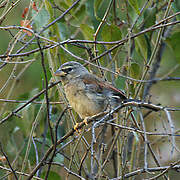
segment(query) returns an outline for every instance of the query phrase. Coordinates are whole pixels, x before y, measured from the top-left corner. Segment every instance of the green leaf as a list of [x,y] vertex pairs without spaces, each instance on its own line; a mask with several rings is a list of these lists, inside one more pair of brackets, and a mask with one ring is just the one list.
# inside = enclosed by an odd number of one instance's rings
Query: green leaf
[[151,50],[151,42],[150,44],[151,40],[150,36],[147,35],[149,34],[144,34],[145,40],[146,40],[147,48],[147,61],[150,59],[152,51]]
[[99,20],[101,20],[103,17],[105,13],[110,2],[109,0],[102,0],[104,1],[100,0],[96,0],[94,1],[94,5],[95,17]]
[[86,39],[91,40],[95,39],[94,38],[94,32],[93,28],[92,28],[86,24],[81,24],[80,27],[82,31],[82,32]]
[[70,8],[69,7],[68,4],[64,1],[58,1],[60,7],[66,9]]
[[71,16],[72,16],[71,20],[69,22],[72,26],[76,27],[80,28],[79,27],[82,23],[83,22],[84,22],[89,25],[90,24],[89,21],[86,21],[86,15],[87,17],[85,5],[83,4],[82,3],[80,7],[79,5],[78,8],[71,12]]
[[136,63],[131,63],[130,70],[130,76],[136,79],[139,78],[140,74],[140,66]]
[[86,13],[89,17],[91,22],[92,22],[94,29],[97,29],[99,22],[96,18],[95,16],[94,7],[94,0],[89,0],[91,1],[86,1],[85,6],[86,4]]
[[[180,12],[180,1],[178,0],[174,0],[172,4],[173,10],[176,12]],[[180,15],[179,15],[175,17],[178,18],[176,19],[180,20]]]
[[[60,175],[57,173],[53,171],[50,171],[49,173],[48,180],[61,180],[62,179]],[[41,178],[43,178],[44,179],[47,172],[48,171],[44,171],[42,174]]]
[[95,12],[97,12],[99,8],[100,7],[102,2],[104,1],[100,0],[95,0],[94,4],[94,8]]
[[106,25],[104,26],[102,31],[101,33],[103,40],[108,42],[120,40],[122,37],[121,31],[120,31],[119,27],[115,26],[117,25],[112,24],[110,25]]
[[132,97],[134,97],[135,93],[135,88],[136,82],[132,82],[134,83],[129,84],[128,88],[129,88],[131,98]]
[[136,14],[140,15],[139,6],[138,5],[138,1],[136,0],[128,0],[129,3],[134,10],[135,10]]
[[156,15],[157,9],[154,7],[150,8],[147,8],[144,13],[144,27],[148,28],[149,27],[155,24],[156,19]]
[[[45,0],[45,7],[48,13],[50,18],[49,17],[49,22],[52,22],[54,20],[54,16],[53,9],[51,5],[48,0]],[[53,35],[56,35],[59,39],[60,37],[57,24],[56,23],[54,24],[51,26],[50,26],[49,30],[51,31]],[[50,39],[52,39],[51,37]]]
[[49,14],[52,19],[53,16],[53,9],[51,5],[48,0],[45,0],[45,7]]
[[136,51],[140,53],[146,61],[147,57],[147,52],[148,48],[147,47],[147,43],[145,38],[144,35],[142,35],[138,36],[136,39],[135,37],[135,42],[136,46],[135,44]]
[[63,41],[69,38],[70,34],[70,32],[65,21],[64,22],[60,22],[56,23],[58,24],[58,27],[61,39]]
[[[47,9],[46,11],[43,7],[38,13],[36,16],[35,12],[36,13],[33,9],[32,14],[32,15],[34,18],[34,22],[36,27],[36,31],[38,32],[42,29],[41,28],[47,25],[49,21],[50,17],[47,11]],[[44,33],[44,35],[48,36],[46,35],[48,35],[48,31],[50,30],[46,30]]]
[[5,111],[1,116],[1,118],[5,118],[6,117],[11,113],[13,112],[9,110]]
[[171,37],[166,39],[166,41],[174,53],[174,55],[178,63],[180,63],[180,30],[179,32],[175,32],[174,35],[173,33]]
[[118,76],[115,81],[116,87],[119,89],[124,89],[125,87],[126,78],[125,78]]
[[[86,10],[85,5],[82,5],[79,7],[78,8],[73,15],[75,18],[76,16],[76,20],[79,22],[77,23],[82,23],[82,22],[85,18],[86,14]],[[89,23],[87,22],[86,22],[87,24]]]

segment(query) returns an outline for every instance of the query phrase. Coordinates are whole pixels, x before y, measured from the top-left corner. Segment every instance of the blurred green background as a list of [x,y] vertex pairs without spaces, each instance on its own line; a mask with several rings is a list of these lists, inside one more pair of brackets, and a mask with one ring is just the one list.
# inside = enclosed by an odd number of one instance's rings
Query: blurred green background
[[[137,18],[137,22],[132,30],[132,35],[152,26],[156,23],[163,19],[169,1],[161,1],[151,0],[146,5],[146,0],[133,1],[119,0],[114,1],[104,0],[82,0],[71,11],[53,25],[41,33],[42,36],[58,43],[68,39],[81,40],[94,40],[106,42],[111,42],[120,40],[126,38],[129,30]],[[0,116],[2,120],[5,117],[13,110],[21,106],[23,102],[18,103],[4,102],[3,99],[26,101],[30,99],[45,87],[45,78],[41,61],[41,56],[39,52],[33,53],[27,56],[22,56],[6,59],[1,56],[9,54],[16,54],[21,47],[33,37],[26,34],[16,29],[6,30],[0,29],[0,65],[5,61],[14,62],[25,62],[31,60],[33,62],[17,64],[10,63],[0,68]],[[46,144],[43,154],[51,142],[50,133],[47,129],[46,112],[46,108],[45,104],[41,105],[45,98],[43,94],[35,101],[42,102],[35,104],[30,104],[17,113],[21,117],[14,116],[7,120],[8,121],[0,125],[0,141],[4,151],[8,156],[15,169],[20,170],[25,154],[33,122],[37,119],[37,124],[32,136],[36,139],[37,149],[41,158],[42,143],[45,138]],[[159,104],[163,106],[174,107],[180,108],[180,24],[166,27],[163,31],[161,44],[153,63],[150,66],[146,79],[151,78],[151,71],[157,68],[154,78],[176,77],[179,80],[167,81],[158,81],[150,86],[146,100],[150,100],[154,104]],[[104,67],[135,79],[140,79],[150,58],[157,39],[159,29],[144,34],[125,43],[114,50],[108,55],[103,56],[99,59],[99,63]],[[1,18],[5,16],[0,25],[2,27],[14,25],[20,26],[22,20],[29,20],[33,30],[38,32],[65,12],[76,1],[70,0],[57,0],[33,1],[17,1],[17,5],[7,12],[13,2],[7,0],[0,2],[1,6],[4,2],[6,4],[0,8]],[[54,78],[53,73],[62,63],[72,60],[84,63],[63,50],[60,45],[52,49],[43,50],[46,69],[49,83],[58,80]],[[67,43],[62,46],[77,56],[89,60],[100,55],[115,45],[87,43]],[[168,138],[156,137],[150,138],[154,149],[162,165],[168,165],[175,160],[179,159],[180,155],[178,148],[180,145],[179,136],[176,137],[177,148],[172,156],[171,151],[172,146]],[[167,117],[162,113],[157,113],[148,117],[145,122],[148,131],[165,132],[169,132],[169,125],[167,121]],[[138,84],[135,80],[127,83],[126,78],[115,76],[108,72],[104,72],[107,79],[125,92],[129,92],[131,97],[134,97]],[[57,118],[65,107],[62,103],[54,105],[50,105],[50,109],[52,126],[54,128]],[[72,123],[67,124],[65,116],[58,129],[58,138],[62,137],[71,127]],[[25,169],[28,171],[36,164],[35,151],[32,143],[27,165]],[[60,96],[55,86],[49,92],[50,102],[61,102],[65,99]],[[177,135],[180,128],[180,112],[176,111],[171,113]],[[169,16],[174,14],[180,11],[180,4],[178,0],[174,0],[170,5]],[[63,167],[60,173],[58,168],[54,168],[48,179],[63,179]],[[38,48],[36,39],[21,52],[28,52],[34,49]],[[106,19],[96,37],[94,35],[105,13],[107,13]],[[99,76],[102,76],[99,70],[92,66],[87,66],[88,69]],[[54,43],[40,38],[41,46],[47,46]],[[56,162],[65,163],[63,155],[56,156]],[[148,84],[144,84],[138,98],[141,99]],[[174,171],[170,174],[171,179],[178,179],[177,175]],[[179,15],[169,20],[169,22],[179,21],[180,15]],[[25,14],[25,18],[21,17],[26,6],[30,10]],[[6,173],[0,169],[0,177]],[[155,165],[150,158],[149,165]],[[92,54],[88,53],[87,48],[92,50]],[[35,1],[37,10],[32,6]],[[142,14],[139,12],[145,4]],[[4,163],[0,161],[0,166]]]

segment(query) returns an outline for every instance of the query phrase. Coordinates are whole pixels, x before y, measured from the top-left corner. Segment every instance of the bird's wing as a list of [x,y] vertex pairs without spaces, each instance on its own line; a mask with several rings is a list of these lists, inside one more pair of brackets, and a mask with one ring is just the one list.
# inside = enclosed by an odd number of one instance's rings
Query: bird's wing
[[105,81],[102,80],[94,75],[93,75],[89,73],[90,74],[83,75],[82,79],[84,83],[88,86],[93,90],[99,93],[101,93],[106,90],[107,92],[107,90],[111,90],[114,95],[119,96],[120,96],[121,99],[125,100],[126,98],[125,94],[120,90],[116,88],[109,83]]

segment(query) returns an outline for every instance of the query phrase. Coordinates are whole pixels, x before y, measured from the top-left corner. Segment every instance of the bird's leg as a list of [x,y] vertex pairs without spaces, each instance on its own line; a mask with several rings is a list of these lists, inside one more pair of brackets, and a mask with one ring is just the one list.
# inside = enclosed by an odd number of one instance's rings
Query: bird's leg
[[88,118],[90,117],[85,117],[83,121],[87,127],[88,124]]
[[[77,132],[79,132],[78,128],[79,124],[80,123],[76,123],[74,126],[74,130]],[[87,127],[88,124],[88,118],[90,117],[85,117],[83,121]]]
[[[96,118],[97,116],[97,118],[102,116],[103,115],[107,113],[107,111],[103,112],[101,112],[90,117],[88,116],[84,118],[83,122],[84,122],[87,127],[88,124],[88,119],[91,118]],[[78,129],[77,129],[79,125],[79,123],[76,123],[74,127],[74,131],[75,129],[78,133]]]
[[75,124],[73,129],[77,132],[79,133],[78,127],[79,125],[79,123],[77,123]]

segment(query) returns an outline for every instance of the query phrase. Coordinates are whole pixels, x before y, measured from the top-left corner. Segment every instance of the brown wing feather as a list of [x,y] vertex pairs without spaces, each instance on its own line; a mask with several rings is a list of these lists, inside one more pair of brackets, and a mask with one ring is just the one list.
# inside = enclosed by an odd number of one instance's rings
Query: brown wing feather
[[[86,74],[82,79],[85,84],[94,84],[94,88],[95,88],[97,92],[102,92],[104,88],[107,89],[108,89],[112,90],[115,94],[120,96],[121,98],[125,100],[126,98],[125,94],[120,90],[116,88],[109,83],[107,82],[102,80],[94,75],[90,74]],[[101,82],[103,81],[103,83]]]
[[105,87],[103,88],[111,89],[114,93],[118,95],[123,99],[125,100],[126,99],[126,95],[120,90],[116,88],[109,83],[108,82],[104,82],[104,84],[100,83],[103,84],[101,86]]
[[103,91],[103,87],[100,85],[100,81],[97,77],[92,74],[88,73],[90,74],[87,74],[83,75],[82,79],[85,84],[91,85],[91,89],[92,87],[95,91],[99,92],[102,92]]

